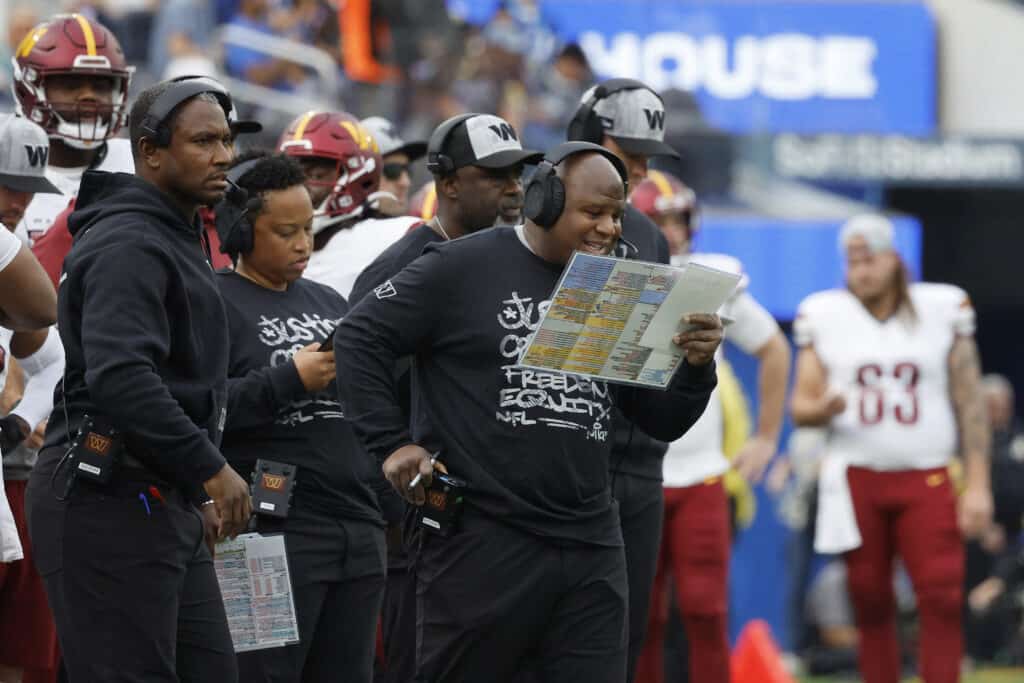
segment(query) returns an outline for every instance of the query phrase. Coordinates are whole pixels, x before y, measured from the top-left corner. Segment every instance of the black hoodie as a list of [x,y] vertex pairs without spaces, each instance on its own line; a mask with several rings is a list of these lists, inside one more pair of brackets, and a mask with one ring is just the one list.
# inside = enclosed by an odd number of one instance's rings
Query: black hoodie
[[67,224],[75,242],[64,262],[58,294],[58,324],[66,355],[65,389],[48,423],[45,446],[64,444],[77,430],[85,413],[105,415],[126,435],[130,453],[165,479],[184,490],[194,492],[226,464],[218,448],[225,417],[228,344],[225,312],[205,250],[198,219],[191,223],[161,190],[132,174],[87,171],[83,177],[76,207]]

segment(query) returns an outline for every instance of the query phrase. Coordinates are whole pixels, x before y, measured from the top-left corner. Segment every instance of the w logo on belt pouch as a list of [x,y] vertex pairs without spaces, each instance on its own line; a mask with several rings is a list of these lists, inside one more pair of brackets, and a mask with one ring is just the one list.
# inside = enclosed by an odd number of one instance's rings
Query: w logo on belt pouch
[[443,536],[450,536],[457,530],[461,516],[465,491],[467,487],[466,482],[462,480],[441,472],[435,472],[430,486],[427,490],[424,504],[420,510],[420,524],[430,531]]
[[297,468],[293,465],[262,459],[258,459],[252,474],[252,488],[253,508],[257,514],[282,519],[287,518],[289,511],[295,483]]
[[74,475],[96,483],[105,484],[111,479],[123,449],[122,435],[103,419],[86,415],[76,438],[71,447],[70,453]]

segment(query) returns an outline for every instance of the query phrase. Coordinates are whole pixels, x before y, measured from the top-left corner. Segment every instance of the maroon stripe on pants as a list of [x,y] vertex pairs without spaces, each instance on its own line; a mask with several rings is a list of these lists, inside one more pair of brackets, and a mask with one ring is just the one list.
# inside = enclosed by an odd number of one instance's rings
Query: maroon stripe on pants
[[961,616],[964,551],[956,520],[956,497],[946,468],[884,472],[850,466],[847,474],[857,521],[863,541],[860,547],[845,554],[850,593],[860,636],[859,665],[865,683],[899,683],[901,670],[896,625],[896,606],[893,588],[893,560],[897,555],[902,559],[914,586],[920,623],[919,670],[924,683],[954,683],[959,680],[963,646]]
[[689,487],[665,489],[665,521],[657,572],[653,588],[648,632],[637,670],[636,683],[663,683],[664,634],[668,615],[667,581],[671,579],[688,639],[690,683],[729,683],[729,648],[727,632],[727,601],[730,536],[728,500],[720,476],[707,482]]

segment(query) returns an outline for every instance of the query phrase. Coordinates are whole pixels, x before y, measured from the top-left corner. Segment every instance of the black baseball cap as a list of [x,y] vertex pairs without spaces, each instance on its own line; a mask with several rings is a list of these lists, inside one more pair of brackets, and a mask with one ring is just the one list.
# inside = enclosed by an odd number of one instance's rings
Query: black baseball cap
[[500,169],[522,164],[538,164],[543,158],[543,152],[523,148],[513,127],[503,119],[497,116],[486,114],[479,114],[470,117],[456,126],[448,136],[440,151],[451,159],[455,169],[471,165],[489,169]]
[[[679,154],[669,145],[664,142],[666,113],[663,101],[651,88],[636,88],[620,90],[598,100],[593,107],[594,114],[600,119],[606,135],[612,138],[627,153],[648,156],[667,156],[679,159]],[[597,85],[584,92],[581,102],[586,102],[592,97]]]
[[234,137],[240,134],[254,134],[262,132],[263,126],[259,121],[247,119],[237,119],[234,108],[228,115],[229,126]]

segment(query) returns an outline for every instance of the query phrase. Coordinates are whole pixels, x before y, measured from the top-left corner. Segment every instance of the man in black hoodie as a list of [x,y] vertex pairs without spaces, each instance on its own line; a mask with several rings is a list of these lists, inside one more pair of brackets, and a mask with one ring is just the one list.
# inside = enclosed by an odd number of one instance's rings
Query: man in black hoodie
[[[59,290],[58,324],[66,352],[66,375],[28,491],[29,527],[55,619],[70,681],[236,681],[236,663],[208,543],[216,536],[232,535],[243,529],[251,512],[247,484],[227,465],[218,448],[225,417],[227,365],[227,324],[197,214],[197,207],[219,201],[227,187],[225,173],[233,155],[229,122],[230,98],[216,83],[164,82],[141,93],[131,111],[131,140],[137,175],[86,172],[69,228],[76,241],[65,261]],[[101,484],[79,474],[76,458],[63,458],[86,416],[113,426],[124,446],[110,481]]]
[[[606,255],[614,250],[625,205],[624,166],[612,155],[596,145],[574,144],[551,152],[552,161],[572,153],[556,172],[564,186],[564,209],[556,219],[491,229],[427,248],[426,253],[355,306],[335,334],[338,386],[345,412],[370,452],[383,462],[384,474],[404,497],[422,506],[432,474],[431,452],[456,476],[468,481],[461,528],[448,538],[425,533],[417,565],[417,677],[424,681],[510,681],[527,662],[537,661],[539,680],[620,683],[626,676],[626,573],[618,511],[609,489],[610,429],[613,403],[657,439],[674,440],[702,414],[716,381],[713,354],[721,339],[721,323],[713,316],[695,316],[696,331],[675,336],[687,358],[666,392],[609,386],[602,381],[522,368],[518,361],[573,250]],[[398,401],[393,372],[397,359],[410,354],[415,355],[411,426]]]

